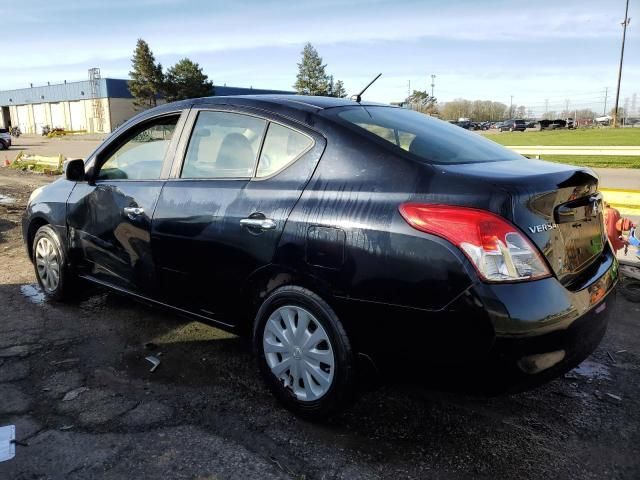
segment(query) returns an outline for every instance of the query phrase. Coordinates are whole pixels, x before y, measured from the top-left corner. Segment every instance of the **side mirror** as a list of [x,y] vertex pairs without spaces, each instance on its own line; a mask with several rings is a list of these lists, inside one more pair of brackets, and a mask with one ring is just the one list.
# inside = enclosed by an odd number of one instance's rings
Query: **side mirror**
[[64,167],[66,179],[72,181],[76,182],[85,180],[85,165],[83,159],[75,159],[65,162],[65,167]]

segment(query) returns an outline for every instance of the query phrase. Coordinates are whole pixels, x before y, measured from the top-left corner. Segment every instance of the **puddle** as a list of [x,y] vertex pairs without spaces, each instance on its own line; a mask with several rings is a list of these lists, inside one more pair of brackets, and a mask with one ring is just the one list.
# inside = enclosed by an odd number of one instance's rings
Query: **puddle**
[[23,296],[24,296],[32,303],[40,305],[45,302],[45,295],[37,284],[28,284],[20,286],[20,290]]
[[16,203],[16,199],[2,194],[0,194],[0,205],[8,205],[6,206],[12,205]]
[[602,364],[587,360],[582,362],[579,366],[572,370],[569,374],[591,379],[610,379],[610,372],[608,367]]

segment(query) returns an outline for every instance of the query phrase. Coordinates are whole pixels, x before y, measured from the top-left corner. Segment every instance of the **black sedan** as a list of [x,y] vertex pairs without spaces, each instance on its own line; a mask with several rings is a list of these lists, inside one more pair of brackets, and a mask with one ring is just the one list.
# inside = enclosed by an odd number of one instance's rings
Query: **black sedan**
[[415,380],[426,374],[426,366],[461,366],[477,378],[501,378],[509,388],[526,388],[564,373],[590,354],[604,335],[617,277],[617,263],[602,226],[602,200],[595,175],[588,169],[527,159],[475,134],[422,114],[395,107],[330,98],[294,96],[209,97],[164,105],[141,113],[114,132],[86,161],[71,160],[63,178],[33,192],[24,217],[23,234],[40,286],[52,299],[65,300],[83,288],[80,278],[252,338],[260,368],[270,389],[289,409],[309,417],[322,417],[343,408],[353,397],[364,370],[411,373]]

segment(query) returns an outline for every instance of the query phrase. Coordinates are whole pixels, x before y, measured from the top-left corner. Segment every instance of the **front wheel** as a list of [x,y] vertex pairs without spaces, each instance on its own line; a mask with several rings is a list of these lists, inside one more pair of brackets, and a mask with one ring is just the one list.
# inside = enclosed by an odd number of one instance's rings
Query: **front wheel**
[[294,286],[285,286],[274,291],[264,302],[257,314],[253,335],[254,350],[262,374],[270,390],[288,409],[301,416],[312,419],[324,418],[345,408],[353,399],[356,387],[354,358],[348,337],[336,314],[324,300],[309,290]]
[[33,244],[33,255],[32,259],[34,266],[37,280],[44,293],[55,300],[61,301],[70,298],[73,290],[73,276],[67,265],[65,254],[61,241],[56,231],[50,225],[46,225],[39,228],[34,237]]

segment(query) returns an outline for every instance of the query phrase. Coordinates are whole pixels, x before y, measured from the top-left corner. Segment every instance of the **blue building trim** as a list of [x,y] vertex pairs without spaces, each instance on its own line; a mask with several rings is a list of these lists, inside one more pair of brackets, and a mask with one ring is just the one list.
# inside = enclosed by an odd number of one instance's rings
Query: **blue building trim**
[[[91,86],[89,80],[81,81],[11,90],[0,91],[0,107],[5,106],[82,100],[91,98]],[[128,81],[123,79],[101,78],[99,88],[99,98],[133,98],[128,87]],[[273,94],[294,94],[296,92],[277,90],[220,86],[214,86],[214,96]]]

